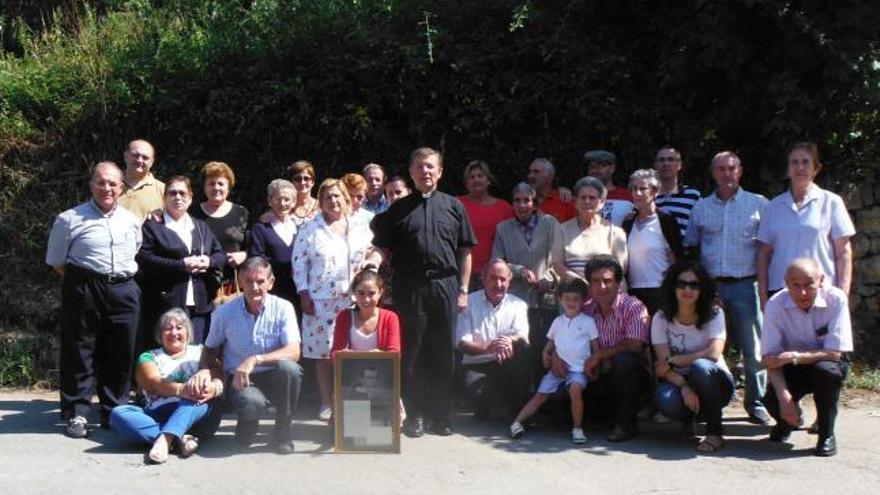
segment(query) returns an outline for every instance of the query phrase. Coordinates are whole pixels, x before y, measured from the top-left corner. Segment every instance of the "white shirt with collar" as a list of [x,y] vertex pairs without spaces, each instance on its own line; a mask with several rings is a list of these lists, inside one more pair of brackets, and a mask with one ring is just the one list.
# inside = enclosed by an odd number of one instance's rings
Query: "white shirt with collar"
[[[180,239],[186,247],[188,252],[192,253],[193,231],[195,227],[194,224],[188,213],[184,213],[179,220],[174,220],[167,212],[163,214],[165,227],[175,233]],[[186,306],[195,306],[194,295],[194,291],[192,277],[190,276],[187,284],[186,301]]]
[[808,310],[804,311],[797,306],[786,288],[776,294],[768,301],[765,309],[761,340],[761,355],[774,355],[787,351],[796,351],[800,352],[823,350],[843,352],[853,351],[851,324],[847,295],[840,289],[835,287],[820,287],[813,304]]
[[[480,346],[484,346],[499,336],[507,336],[521,338],[527,342],[529,333],[528,312],[528,306],[526,302],[518,297],[508,293],[497,305],[492,305],[483,289],[469,294],[467,308],[458,315],[456,330],[456,342],[471,342]],[[462,364],[467,365],[484,363],[493,361],[496,357],[491,353],[480,355],[464,354]]]

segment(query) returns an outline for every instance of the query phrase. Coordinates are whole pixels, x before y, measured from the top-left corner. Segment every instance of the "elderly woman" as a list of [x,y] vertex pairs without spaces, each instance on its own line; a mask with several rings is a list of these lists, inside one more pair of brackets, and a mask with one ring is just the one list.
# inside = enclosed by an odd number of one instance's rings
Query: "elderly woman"
[[300,160],[295,162],[290,166],[291,180],[296,190],[296,202],[291,211],[291,215],[294,222],[298,228],[310,221],[319,213],[318,200],[312,197],[311,191],[315,183],[315,169],[312,163],[305,160]]
[[[202,343],[207,335],[214,296],[218,288],[217,277],[227,262],[227,257],[211,230],[203,221],[192,217],[187,213],[192,201],[192,189],[189,179],[183,176],[172,176],[166,183],[164,194],[164,212],[160,215],[151,215],[142,226],[143,242],[136,257],[140,270],[146,328],[151,328],[159,315],[173,307],[185,308],[192,321],[193,329],[191,336],[195,342]],[[142,339],[141,344],[150,344]]]
[[341,181],[346,188],[351,202],[351,216],[364,222],[368,223],[374,218],[375,214],[367,209],[362,207],[366,198],[367,190],[367,183],[362,175],[353,173],[347,173],[341,177]]
[[552,250],[552,260],[555,271],[566,279],[584,278],[584,268],[591,257],[603,254],[614,256],[626,272],[628,257],[625,232],[602,218],[602,212],[607,192],[605,185],[601,180],[588,176],[578,180],[574,188],[576,216],[560,225],[557,229]]
[[768,204],[763,213],[757,236],[761,244],[758,255],[758,288],[762,309],[769,296],[783,288],[785,270],[794,259],[804,257],[816,259],[820,264],[828,282],[841,289],[848,295],[852,279],[852,250],[850,239],[856,231],[841,197],[818,186],[814,181],[822,167],[816,145],[812,143],[797,143],[790,148],[788,154],[788,177],[790,181],[790,189],[776,197]]
[[226,254],[227,261],[222,280],[224,294],[228,295],[236,291],[235,270],[247,257],[245,246],[246,235],[249,219],[249,213],[247,209],[240,205],[228,201],[228,196],[235,183],[235,176],[230,166],[226,163],[213,161],[204,165],[201,171],[201,176],[206,200],[198,205],[193,207],[191,212],[192,216],[205,222],[214,234]]
[[144,408],[133,405],[116,406],[111,412],[109,420],[110,429],[128,441],[152,445],[146,457],[147,462],[159,464],[166,461],[171,450],[176,450],[179,456],[184,458],[193,454],[199,446],[199,438],[213,435],[220,423],[221,414],[214,410],[214,399],[223,394],[223,382],[219,375],[211,380],[202,395],[193,395],[194,387],[188,386],[190,379],[198,372],[202,346],[192,344],[192,325],[185,311],[179,308],[173,308],[162,314],[156,326],[155,337],[162,347],[140,354],[136,371],[136,380],[146,399]]
[[489,260],[496,233],[496,227],[503,221],[513,218],[514,214],[511,205],[502,199],[496,198],[489,194],[489,187],[495,180],[487,163],[480,160],[475,160],[467,164],[463,172],[463,177],[468,194],[457,197],[464,206],[478,242],[472,250],[472,267],[471,290],[476,290],[480,288],[482,270],[485,263]]
[[538,192],[528,184],[523,182],[516,185],[513,190],[513,210],[515,217],[504,221],[499,224],[496,231],[491,255],[492,259],[505,259],[513,273],[513,278],[509,291],[529,304],[529,340],[533,354],[535,378],[540,378],[542,370],[541,353],[546,343],[546,333],[551,323],[558,313],[556,301],[553,295],[557,276],[551,266],[551,251],[558,224],[554,217],[538,211],[535,201]]
[[334,179],[325,179],[319,188],[318,195],[321,213],[299,231],[294,244],[293,261],[295,283],[300,297],[303,316],[302,354],[305,358],[314,359],[321,401],[319,418],[326,421],[331,417],[332,369],[330,355],[333,341],[334,321],[339,312],[351,306],[351,295],[349,291],[353,276],[368,263],[377,268],[381,262],[377,253],[371,249],[372,233],[367,223],[351,219],[350,200],[346,189],[341,181]]
[[629,292],[643,302],[652,316],[658,309],[663,275],[671,264],[683,257],[683,245],[679,225],[674,217],[658,209],[655,202],[660,186],[656,171],[652,169],[640,169],[631,174],[629,181],[629,187],[636,210],[636,215],[624,221],[622,227],[627,237],[627,252],[629,256],[628,282]]
[[655,394],[658,408],[664,415],[684,422],[686,435],[693,436],[693,421],[698,413],[706,422],[706,436],[697,444],[697,450],[704,452],[715,452],[723,447],[722,410],[732,399],[735,383],[722,355],[726,337],[724,312],[715,303],[717,294],[715,282],[701,265],[688,259],[677,262],[669,268],[662,285],[663,302],[652,320],[651,339],[657,358],[655,372],[659,382]]
[[[299,303],[294,284],[291,263],[294,239],[298,229],[291,215],[297,196],[297,191],[292,183],[283,179],[274,179],[267,188],[267,201],[270,209],[267,219],[254,224],[249,232],[249,242],[248,257],[259,256],[270,262],[275,278],[275,282],[270,292],[289,301],[298,307]],[[301,309],[297,307],[297,315]]]

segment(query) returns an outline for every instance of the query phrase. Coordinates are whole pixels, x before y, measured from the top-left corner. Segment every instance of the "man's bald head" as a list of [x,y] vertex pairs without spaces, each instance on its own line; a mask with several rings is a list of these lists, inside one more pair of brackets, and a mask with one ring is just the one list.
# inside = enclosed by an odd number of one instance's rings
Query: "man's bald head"
[[785,278],[786,287],[791,298],[799,308],[805,311],[811,308],[822,285],[824,277],[824,274],[819,264],[815,259],[809,258],[796,258],[789,266],[786,271]]

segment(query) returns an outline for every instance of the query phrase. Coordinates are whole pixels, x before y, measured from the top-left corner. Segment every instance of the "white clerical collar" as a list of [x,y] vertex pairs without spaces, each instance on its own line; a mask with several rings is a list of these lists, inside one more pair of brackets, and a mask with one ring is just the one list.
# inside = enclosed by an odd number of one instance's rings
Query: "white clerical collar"
[[432,191],[428,193],[422,193],[422,197],[425,199],[429,199],[433,195],[435,191]]

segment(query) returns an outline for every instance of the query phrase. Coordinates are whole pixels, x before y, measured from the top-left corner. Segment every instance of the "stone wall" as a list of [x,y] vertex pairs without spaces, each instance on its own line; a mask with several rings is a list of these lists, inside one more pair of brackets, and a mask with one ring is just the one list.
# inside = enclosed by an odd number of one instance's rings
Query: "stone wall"
[[845,181],[841,180],[827,186],[831,189],[838,191],[846,203],[855,224],[857,233],[853,240],[854,262],[854,282],[850,300],[858,356],[872,362],[880,361],[880,162],[870,165],[864,165],[849,174],[854,180]]

